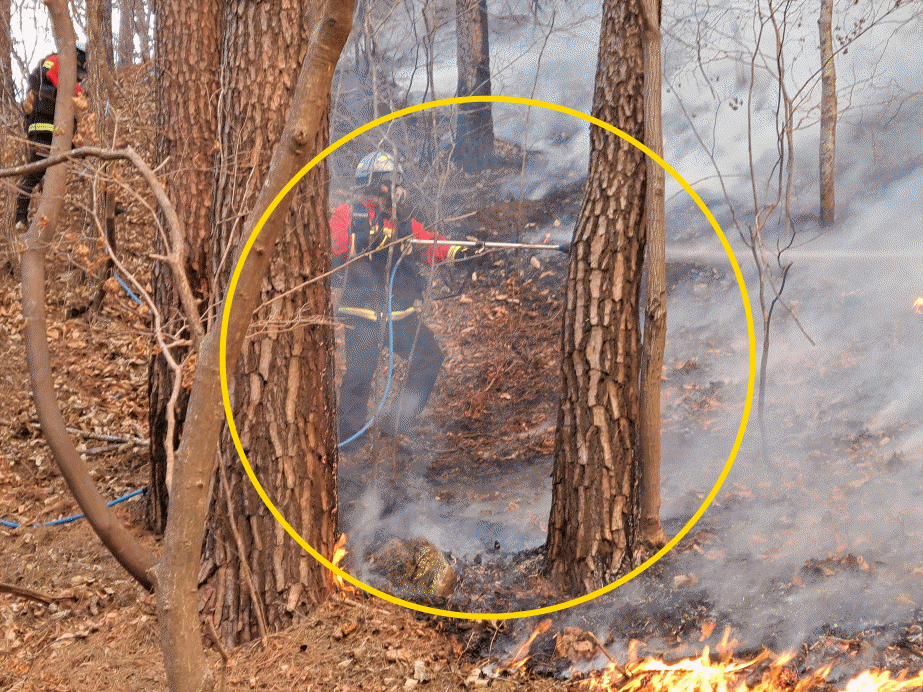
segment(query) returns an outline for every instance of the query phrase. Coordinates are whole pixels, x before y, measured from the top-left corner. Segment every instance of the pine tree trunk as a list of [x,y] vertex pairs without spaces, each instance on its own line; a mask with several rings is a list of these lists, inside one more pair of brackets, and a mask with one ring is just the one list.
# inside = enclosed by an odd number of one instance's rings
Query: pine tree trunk
[[[458,79],[457,96],[483,96],[491,94],[487,13],[486,0],[456,0],[456,22]],[[468,173],[478,173],[492,165],[494,154],[494,137],[491,104],[474,104],[459,105],[454,156],[455,161]]]
[[819,27],[822,66],[821,71],[822,78],[819,168],[820,186],[820,224],[825,227],[833,225],[835,216],[835,187],[834,180],[835,158],[835,137],[837,113],[836,79],[832,38],[832,20],[833,0],[821,0],[821,9]]
[[[134,47],[134,26],[135,6],[140,0],[120,0],[120,13],[118,37],[118,65],[120,68],[132,64],[135,52]],[[158,37],[158,45],[160,45],[160,40]],[[161,14],[164,10],[162,5]]]
[[[640,347],[638,305],[644,253],[645,165],[644,154],[612,133],[591,126],[590,173],[571,255],[562,338],[562,400],[558,419],[553,476],[553,493],[547,545],[548,572],[572,593],[587,592],[603,586],[631,565],[638,540],[636,475],[639,404]],[[605,0],[592,114],[640,140],[643,136],[643,83],[642,27],[636,4],[625,0]]]
[[107,65],[110,70],[114,67],[113,35],[112,14],[112,0],[98,0],[98,28],[100,43],[99,49],[104,57]]
[[[326,193],[326,165],[321,164],[297,188],[281,244],[285,249],[274,256],[261,296],[262,303],[244,347],[233,387],[235,421],[248,459],[267,494],[297,532],[317,550],[330,556],[336,537],[336,442],[334,434],[333,337],[328,283],[323,280],[289,296],[267,303],[309,276],[317,276],[329,270],[329,232]],[[328,572],[288,537],[260,500],[243,469],[229,436],[224,434],[205,540],[203,597],[224,642],[233,646],[290,624],[306,607],[327,595],[331,584]],[[244,0],[226,2],[224,106],[220,128],[222,163],[219,174],[218,207],[224,220],[216,235],[222,249],[238,240],[243,216],[251,209],[267,171],[273,145],[281,134],[308,40],[305,13],[320,11],[284,0],[275,0],[255,5]],[[327,144],[327,117],[313,149],[318,152]],[[220,285],[226,285],[232,262],[220,266]]]
[[[213,224],[215,174],[214,165],[218,107],[215,95],[218,91],[221,30],[219,0],[203,0],[195,5],[195,15],[189,4],[181,0],[162,0],[157,24],[159,53],[158,67],[159,123],[158,160],[167,164],[161,173],[185,230],[187,241],[187,273],[195,295],[204,311],[212,294],[209,253]],[[151,360],[148,383],[151,474],[148,492],[148,524],[153,531],[162,532],[165,528],[168,497],[167,445],[178,448],[189,392],[182,388],[175,408],[176,424],[173,440],[167,440],[167,406],[172,393],[174,375],[162,353],[156,353]],[[153,270],[153,295],[166,324],[179,334],[183,322],[169,268],[164,264],[156,263]],[[179,360],[186,355],[187,349],[177,348],[173,357]],[[157,252],[164,251],[158,236]],[[188,330],[179,336],[188,338]]]

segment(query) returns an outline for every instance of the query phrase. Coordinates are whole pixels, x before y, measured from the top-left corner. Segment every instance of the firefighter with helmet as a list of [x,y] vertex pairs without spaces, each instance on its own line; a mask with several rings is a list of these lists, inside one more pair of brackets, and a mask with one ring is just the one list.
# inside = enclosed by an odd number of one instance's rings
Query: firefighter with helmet
[[[424,283],[416,265],[467,259],[477,254],[480,249],[446,244],[416,244],[410,256],[401,257],[401,245],[391,245],[396,240],[412,237],[419,240],[434,240],[434,234],[410,217],[405,190],[398,186],[401,171],[389,154],[374,151],[359,161],[356,171],[357,200],[336,207],[330,219],[331,239],[334,267],[356,257],[343,271],[345,275],[338,316],[345,329],[345,372],[341,386],[338,407],[339,442],[351,441],[367,424],[372,383],[382,348],[387,346],[387,321],[390,317],[393,328],[393,353],[407,361],[407,380],[405,386],[398,388],[400,395],[378,426],[386,434],[407,434],[427,402],[437,379],[444,356],[430,328],[422,321],[415,305],[423,296]],[[393,273],[393,291],[389,291]],[[445,239],[436,233],[436,240]]]
[[[55,105],[59,81],[59,54],[53,54],[44,58],[29,76],[27,97],[23,105],[29,148],[28,163],[33,163],[47,158],[54,132]],[[45,173],[45,169],[24,175],[20,182],[16,213],[16,226],[19,231],[24,231],[28,225],[28,217],[31,194],[42,180]],[[81,82],[86,75],[86,46],[84,42],[77,42],[76,47],[77,77],[76,95],[82,95]],[[85,101],[77,105],[85,110]]]

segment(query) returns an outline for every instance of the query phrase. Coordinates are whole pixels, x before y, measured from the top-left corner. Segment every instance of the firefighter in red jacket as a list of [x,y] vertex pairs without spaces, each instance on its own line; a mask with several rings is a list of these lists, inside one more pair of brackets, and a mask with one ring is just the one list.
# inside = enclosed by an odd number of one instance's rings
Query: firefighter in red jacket
[[[407,384],[397,388],[400,395],[378,426],[385,434],[407,434],[429,398],[443,362],[443,354],[431,331],[420,319],[415,304],[422,299],[424,284],[415,264],[420,261],[430,265],[434,262],[467,259],[477,254],[479,249],[446,244],[414,246],[412,256],[401,257],[401,245],[391,245],[396,239],[412,237],[432,241],[435,235],[406,213],[405,191],[395,185],[399,171],[390,155],[376,152],[365,156],[357,166],[356,181],[361,196],[355,202],[343,204],[334,210],[330,222],[334,265],[339,266],[349,259],[360,257],[342,270],[344,277],[338,317],[345,327],[345,352],[346,370],[341,387],[338,407],[339,439],[342,444],[357,439],[369,420],[368,402],[384,339],[386,345],[389,296],[390,292],[390,317],[393,327],[393,352],[407,361]],[[388,290],[393,271],[393,291]]]
[[[25,123],[29,144],[29,153],[28,164],[45,159],[51,145],[54,130],[55,103],[57,95],[59,72],[59,56],[54,54],[44,58],[29,76],[29,90],[23,106],[26,117]],[[24,230],[28,225],[28,216],[31,194],[44,177],[44,169],[26,175],[20,180],[16,214],[16,225],[19,230]],[[76,44],[77,78],[76,94],[81,96],[82,90],[79,83],[86,75],[86,46],[82,41]]]

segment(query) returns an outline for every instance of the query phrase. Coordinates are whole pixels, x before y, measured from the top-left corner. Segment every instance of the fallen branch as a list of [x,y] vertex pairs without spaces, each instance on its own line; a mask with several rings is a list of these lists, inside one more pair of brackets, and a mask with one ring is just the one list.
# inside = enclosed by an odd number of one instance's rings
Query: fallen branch
[[[145,446],[149,444],[149,440],[129,435],[121,436],[96,433],[68,427],[66,429],[68,433],[88,439],[97,440],[107,442]],[[33,427],[40,429],[41,427],[38,422],[32,422]]]
[[51,596],[38,591],[1,582],[0,583],[0,593],[8,593],[48,605],[54,603],[57,599]]

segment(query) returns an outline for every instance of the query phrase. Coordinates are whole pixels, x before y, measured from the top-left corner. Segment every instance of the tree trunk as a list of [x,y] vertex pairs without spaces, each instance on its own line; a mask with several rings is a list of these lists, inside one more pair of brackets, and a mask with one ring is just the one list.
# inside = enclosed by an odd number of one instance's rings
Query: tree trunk
[[[562,400],[558,419],[553,476],[553,492],[547,544],[548,571],[573,593],[597,589],[631,566],[638,543],[636,474],[639,409],[640,348],[638,306],[645,242],[645,160],[638,149],[606,130],[592,126],[589,179],[571,253],[562,335]],[[642,27],[637,4],[623,0],[605,0],[592,114],[640,140],[643,136],[643,74]]]
[[88,0],[87,5],[88,18],[87,22],[88,40],[86,61],[87,77],[84,81],[83,86],[97,119],[95,133],[97,140],[105,142],[108,138],[107,125],[103,116],[106,111],[108,101],[116,95],[112,73],[113,62],[112,39],[111,0]]
[[[661,414],[661,385],[667,326],[666,264],[665,253],[665,170],[654,162],[648,161],[645,217],[647,232],[647,296],[642,359],[641,402],[640,532],[643,540],[657,550],[668,542],[660,520]],[[661,79],[660,30],[661,0],[640,0],[644,19],[644,143],[662,158],[663,152]]]
[[[456,0],[456,22],[458,79],[457,96],[479,96],[491,94],[487,13],[486,0]],[[494,137],[491,104],[484,103],[460,104],[457,122],[454,159],[466,173],[479,173],[492,165],[494,156]]]
[[[118,67],[125,67],[132,64],[135,52],[134,45],[134,29],[135,5],[141,0],[120,0],[120,12],[118,38]],[[161,5],[159,13],[162,22],[165,5],[171,4],[167,2]],[[160,38],[157,38],[158,51],[163,51]],[[158,25],[157,30],[158,37],[160,36],[161,29]]]
[[[217,135],[219,75],[222,28],[220,0],[204,0],[191,6],[182,0],[161,0],[157,25],[159,122],[158,161],[168,163],[161,173],[186,233],[187,246],[185,270],[202,313],[208,308],[212,292],[209,255],[213,230],[215,174],[215,143]],[[168,409],[175,377],[163,353],[158,352],[151,358],[148,386],[149,401],[150,479],[148,490],[148,524],[153,531],[161,532],[165,529],[168,498],[167,478],[173,476],[168,461],[179,444],[189,392],[183,387],[174,408],[175,428],[172,436],[168,432]],[[188,337],[188,330],[182,335],[184,324],[169,267],[155,262],[152,279],[154,299],[172,334]],[[177,347],[173,355],[177,362],[187,356],[188,349]],[[157,252],[163,253],[162,241],[158,238]]]
[[821,71],[822,79],[819,168],[820,188],[820,226],[827,227],[834,223],[835,211],[835,188],[834,179],[835,157],[835,135],[837,116],[836,80],[832,34],[832,22],[833,0],[821,0],[819,27],[822,66]]
[[[281,241],[286,249],[271,262],[268,279],[262,285],[254,333],[245,344],[233,386],[234,413],[240,439],[260,483],[289,522],[319,552],[331,555],[336,538],[336,442],[332,425],[334,412],[332,316],[326,279],[290,296],[265,304],[309,276],[317,276],[329,270],[329,238],[326,164],[316,167],[296,189]],[[205,540],[204,573],[208,575],[203,592],[222,639],[233,646],[289,625],[306,606],[326,596],[331,584],[327,571],[290,539],[262,503],[244,472],[229,435],[224,435]],[[227,96],[220,126],[222,161],[218,193],[219,217],[227,221],[218,228],[217,241],[222,249],[241,240],[241,218],[252,208],[268,168],[273,145],[282,132],[311,27],[303,22],[307,4],[276,0],[255,6],[246,0],[229,0],[226,4],[223,93]],[[327,143],[327,101],[322,129],[317,133],[312,151],[320,151]],[[231,263],[225,262],[218,280],[226,286]]]
[[97,17],[94,23],[95,29],[91,34],[96,42],[98,41],[97,45],[93,47],[104,60],[107,66],[110,70],[114,68],[113,32],[112,17],[112,0],[93,0],[92,4],[96,6],[96,13]]
[[[224,418],[219,381],[219,328],[214,322],[202,343],[190,396],[185,433],[177,457],[176,472],[162,559],[158,567],[158,620],[171,692],[195,692],[211,689],[213,683],[202,648],[198,604],[200,577],[210,579],[208,599],[217,598],[216,585],[225,588],[222,597],[235,594],[236,585],[217,581],[214,574],[230,575],[229,565],[237,556],[225,556],[225,566],[216,570],[200,563],[206,519],[212,490],[223,492],[220,485],[209,487],[215,471],[215,457]],[[282,187],[305,165],[326,134],[331,78],[351,26],[352,3],[330,0],[303,8],[300,16],[311,25],[304,64],[292,102],[292,111],[256,201],[242,225],[240,237],[246,239]],[[257,308],[273,248],[281,234],[292,199],[291,194],[282,200],[255,240],[247,262],[247,270],[240,275],[229,317],[226,338],[228,371],[234,373],[253,311]],[[332,391],[328,388],[330,403],[327,408],[303,409],[318,435],[306,439],[318,449],[336,450],[332,422]],[[284,542],[271,552],[265,544],[257,546],[260,557],[268,556],[273,566],[291,564],[291,542]],[[318,491],[297,476],[287,477],[286,494]],[[299,511],[289,511],[287,518],[315,546],[324,550],[323,542],[299,524]],[[235,525],[246,524],[259,527],[266,525],[263,516],[237,516]],[[326,218],[322,228],[312,228],[310,240],[326,239],[329,234]],[[245,37],[229,27],[224,36],[229,41],[246,45]],[[307,514],[323,514],[323,505],[306,501],[303,511]],[[300,439],[301,428],[284,428],[285,440]],[[228,251],[231,259],[240,255],[243,240]],[[250,67],[256,75],[267,72],[263,61]],[[276,495],[272,497],[284,512],[291,508]],[[279,104],[274,100],[263,105],[273,113]],[[264,477],[266,460],[260,460],[257,471]],[[226,541],[212,538],[212,544],[231,548]],[[283,599],[292,594],[290,589],[275,595]],[[258,541],[273,533],[257,531]],[[276,396],[280,393],[265,388],[265,396]],[[300,566],[320,570],[319,566],[302,562]],[[258,17],[274,27],[271,16]],[[295,74],[294,65],[287,65],[287,74]],[[278,489],[271,484],[267,489],[271,495]],[[285,470],[292,465],[283,463],[278,467]],[[233,618],[235,627],[244,618]],[[287,30],[301,23],[285,24]],[[223,305],[218,306],[217,315],[223,314]],[[220,524],[210,527],[213,534]]]
[[153,13],[151,9],[154,0],[148,0],[148,4],[143,0],[133,0],[135,12],[134,17],[134,33],[138,36],[140,45],[140,58],[143,63],[151,59],[150,32],[150,26],[153,19]]
[[[0,0],[0,88],[2,88],[2,107],[5,121],[8,114],[12,113],[17,101],[15,96],[16,92],[12,68],[12,55],[13,49],[11,33],[12,0]],[[8,166],[8,163],[4,162],[4,167]]]
[[[63,476],[94,531],[122,566],[144,587],[150,589],[154,587],[153,558],[117,519],[98,492],[86,466],[68,433],[56,399],[48,345],[45,303],[45,254],[53,242],[59,216],[64,203],[67,169],[64,164],[48,168],[43,180],[44,192],[30,228],[22,238],[22,276],[23,314],[25,321],[25,344],[34,402],[42,431]],[[60,67],[51,156],[71,149],[75,108],[73,96],[76,91],[75,36],[65,0],[48,0],[47,4],[52,21],[60,58]]]
[[[0,0],[0,90],[0,148],[0,165],[4,168],[13,166],[21,162],[23,150],[23,114],[17,100],[12,68],[11,10],[12,0]],[[7,186],[0,193],[0,217],[4,224],[12,224],[13,212],[16,196],[15,186]],[[0,246],[3,250],[3,257],[0,266],[5,267],[12,259],[11,237],[4,233],[0,238]]]

